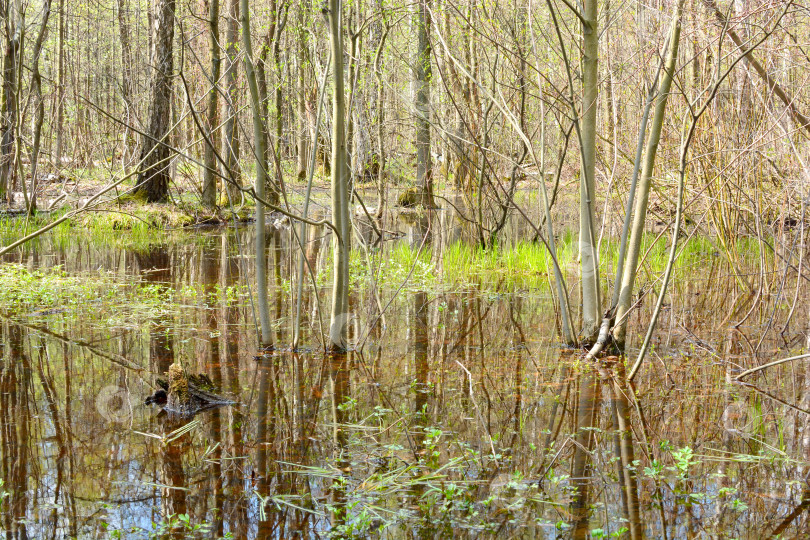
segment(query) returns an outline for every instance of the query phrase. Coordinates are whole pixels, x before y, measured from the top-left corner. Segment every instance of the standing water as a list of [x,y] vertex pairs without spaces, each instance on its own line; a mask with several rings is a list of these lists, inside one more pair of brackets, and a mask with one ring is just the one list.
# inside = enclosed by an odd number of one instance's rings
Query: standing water
[[[747,386],[732,381],[739,371],[802,349],[809,301],[800,295],[792,325],[787,322],[790,298],[762,295],[752,304],[746,270],[733,270],[708,242],[699,243],[681,265],[648,360],[632,387],[625,383],[623,363],[613,356],[594,363],[581,361],[583,352],[561,349],[548,266],[511,267],[507,247],[495,255],[481,254],[449,220],[416,215],[387,224],[387,241],[376,244],[372,231],[357,240],[348,320],[352,350],[345,356],[324,356],[320,337],[328,319],[329,238],[325,230],[311,230],[306,248],[309,267],[302,306],[302,350],[292,353],[296,257],[290,228],[274,229],[268,253],[275,350],[258,356],[250,231],[234,228],[199,231],[156,245],[127,249],[49,237],[4,261],[0,312],[0,529],[9,538],[590,538],[805,538],[809,536],[810,372],[804,363],[786,364],[751,377]],[[190,373],[206,375],[218,392],[235,403],[180,418],[145,402],[174,361]],[[632,314],[631,331],[636,338],[646,330],[651,300]],[[532,246],[517,243],[509,249],[532,252]],[[656,290],[655,273],[647,273],[648,286]],[[759,273],[757,256],[747,272]]]

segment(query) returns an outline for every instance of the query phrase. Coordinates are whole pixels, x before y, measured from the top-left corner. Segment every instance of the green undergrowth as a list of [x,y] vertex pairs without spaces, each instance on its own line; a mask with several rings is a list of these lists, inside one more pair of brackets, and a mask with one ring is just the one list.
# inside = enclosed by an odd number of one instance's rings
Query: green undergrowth
[[[134,321],[169,315],[208,299],[204,297],[203,286],[169,287],[162,283],[134,282],[121,282],[118,276],[103,271],[78,274],[70,274],[60,267],[45,269],[32,270],[21,265],[8,263],[0,266],[0,303],[5,315],[14,318],[32,318],[43,317],[59,313],[60,319],[74,319],[86,322],[97,322],[107,327],[132,325]],[[243,287],[235,287],[224,293],[218,289],[210,293],[220,301],[223,296],[227,302],[238,302],[246,294]]]

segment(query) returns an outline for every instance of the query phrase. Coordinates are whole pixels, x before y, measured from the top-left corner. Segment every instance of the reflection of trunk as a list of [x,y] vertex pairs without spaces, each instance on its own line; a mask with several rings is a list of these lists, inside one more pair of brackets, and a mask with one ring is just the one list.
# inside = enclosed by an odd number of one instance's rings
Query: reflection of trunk
[[525,350],[525,336],[518,319],[515,316],[515,312],[522,313],[522,300],[520,296],[509,299],[509,304],[510,320],[515,330],[514,342],[517,347],[514,383],[515,401],[513,412],[513,435],[512,440],[509,446],[516,453],[521,433],[522,409],[523,401],[522,397],[523,387],[523,356],[522,351]]
[[[276,458],[272,450],[275,446],[275,434],[272,408],[275,402],[274,371],[273,358],[265,355],[261,357],[258,368],[259,384],[258,392],[256,441],[257,449],[256,467],[258,478],[258,485],[257,492],[264,497],[269,495],[270,481],[268,463],[274,463]],[[273,523],[272,518],[275,514],[269,504],[264,513],[267,518],[258,522],[258,538],[268,538],[272,537]]]
[[[171,334],[170,320],[164,317],[157,317],[153,323],[150,335],[150,361],[152,371],[161,375],[167,372],[174,359],[173,340]],[[172,282],[172,275],[170,257],[166,247],[154,247],[147,253],[135,252],[134,256],[138,264],[144,280],[150,283],[154,283],[165,288]]]
[[[206,328],[209,336],[207,344],[201,340],[202,345],[198,351],[199,358],[204,359],[203,373],[209,373],[215,389],[223,389],[220,365],[220,339],[218,315],[218,303],[223,297],[217,295],[219,282],[220,268],[220,246],[213,243],[202,249],[201,268],[200,276],[204,286],[205,298],[202,308],[202,328]],[[222,477],[222,412],[218,407],[209,412],[210,422],[210,428],[209,435],[213,449],[211,456],[212,473],[208,478],[213,485],[214,506],[219,510],[215,516],[213,530],[218,538],[224,535],[223,513],[225,500]]]
[[4,530],[13,538],[29,538],[25,524],[28,507],[28,482],[29,478],[30,438],[31,411],[28,398],[32,393],[31,369],[30,360],[23,350],[23,330],[20,326],[12,325],[8,328],[8,364],[0,372],[0,439],[3,449],[0,476],[4,482],[4,488],[11,493],[2,503],[3,507]]
[[[64,413],[65,427],[64,431],[65,439],[64,446],[70,450],[73,446],[73,428],[71,420],[74,418],[71,405],[73,396],[72,389],[72,371],[69,367],[73,365],[70,349],[67,343],[63,343],[62,348],[62,353],[64,380],[64,394],[65,398],[64,407]],[[65,507],[64,513],[70,516],[68,534],[69,537],[78,537],[77,529],[78,525],[76,505],[76,501],[74,496],[75,486],[71,481],[67,488],[66,499],[63,503]],[[68,478],[73,478],[76,469],[75,462],[75,453],[71,451],[67,453],[68,473]]]
[[618,449],[618,458],[617,465],[620,483],[623,490],[622,499],[626,513],[625,518],[630,530],[630,540],[642,540],[643,534],[639,514],[638,488],[634,464],[635,459],[630,411],[627,395],[629,391],[623,371],[618,376],[613,378],[612,394],[617,426]]
[[53,508],[50,518],[54,534],[52,538],[55,538],[55,532],[58,527],[59,519],[58,505],[65,505],[65,497],[61,497],[65,481],[65,466],[69,452],[65,436],[65,430],[59,410],[58,400],[60,400],[52,375],[44,367],[46,361],[45,354],[47,350],[47,344],[43,336],[40,343],[37,365],[37,371],[47,403],[54,430],[54,437],[58,450],[58,454],[55,460],[56,472],[53,500]]
[[[187,491],[186,487],[187,483],[183,463],[183,457],[190,445],[190,436],[186,434],[166,445],[162,446],[160,452],[162,459],[161,481],[166,487],[161,488],[161,501],[163,508],[163,515],[167,516],[172,515],[186,514],[188,510],[186,495]],[[166,434],[180,427],[181,423],[166,422],[165,428]],[[183,525],[177,525],[174,533],[179,533]]]
[[171,115],[174,21],[175,17],[175,0],[160,0],[156,12],[155,53],[154,51],[155,69],[152,85],[149,128],[144,140],[141,154],[142,170],[139,176],[136,193],[142,193],[148,202],[161,202],[167,200],[170,177],[169,169],[170,159],[170,150],[164,143],[168,144],[169,126]]
[[[426,425],[428,390],[428,298],[427,293],[420,291],[414,294],[411,328],[413,339],[412,345],[415,365],[415,383],[414,412],[417,425],[422,426]],[[423,438],[424,433],[420,433],[415,437],[419,439]]]
[[[239,341],[241,336],[239,318],[239,309],[236,301],[225,301],[221,326],[221,339],[224,344],[222,365],[223,383],[220,387],[229,391],[231,395],[239,395],[242,389],[239,377],[240,367]],[[231,253],[231,244],[240,245],[236,236],[242,233],[237,229],[230,229],[225,231],[222,237],[222,273],[221,280],[223,292],[240,284],[239,265],[239,253]],[[221,410],[223,414],[231,415],[226,420],[228,436],[233,447],[233,455],[246,455],[242,431],[245,420],[241,407],[229,407]],[[245,486],[238,468],[227,467],[225,472],[231,500],[237,500],[241,496]],[[245,530],[248,526],[247,505],[237,505],[232,522],[242,525],[236,530]]]
[[571,512],[574,525],[573,535],[574,539],[586,539],[589,532],[589,510],[590,466],[589,457],[594,444],[594,431],[595,415],[599,399],[599,381],[591,371],[581,376],[580,383],[580,395],[577,414],[577,429],[575,438],[576,444],[574,452],[573,468],[571,477],[575,492],[571,505]]
[[[348,368],[348,356],[344,353],[337,353],[328,357],[332,390],[332,397],[333,441],[335,445],[335,461],[337,468],[341,471],[346,471],[351,463],[347,452],[348,448],[348,435],[346,427],[348,417],[346,404],[351,398],[351,392]],[[346,495],[342,486],[335,482],[331,490],[331,496],[333,509],[331,519],[331,524],[334,530],[345,522],[345,511]]]
[[[414,293],[412,306],[409,319],[410,333],[412,338],[411,347],[414,358],[414,424],[414,442],[416,446],[415,451],[419,453],[424,449],[425,428],[428,424],[427,405],[429,394],[428,380],[429,370],[428,364],[429,334],[428,308],[429,304],[427,292],[419,291]],[[417,248],[421,245],[428,246],[432,245],[432,236],[428,222],[428,218],[423,216],[410,223],[410,235],[411,245]]]

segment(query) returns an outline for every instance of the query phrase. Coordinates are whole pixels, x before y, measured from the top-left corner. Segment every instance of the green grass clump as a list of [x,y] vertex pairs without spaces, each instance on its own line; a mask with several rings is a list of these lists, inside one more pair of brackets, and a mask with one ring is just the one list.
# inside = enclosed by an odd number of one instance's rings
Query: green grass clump
[[[553,272],[551,258],[545,245],[529,242],[521,242],[510,248],[496,248],[485,250],[458,242],[448,246],[439,257],[428,249],[419,250],[404,243],[398,243],[389,250],[374,254],[371,259],[373,269],[370,270],[364,258],[355,253],[352,260],[351,270],[355,285],[360,285],[366,280],[374,279],[383,286],[394,287],[403,286],[404,290],[449,290],[473,284],[485,290],[530,290],[547,289],[549,284],[549,274]],[[559,261],[563,268],[572,262],[575,253],[566,242],[559,247]]]
[[[443,263],[444,281],[457,285],[476,283],[485,288],[500,290],[546,289],[549,284],[549,274],[553,274],[553,264],[549,251],[544,245],[530,242],[520,242],[509,248],[495,248],[486,250],[458,243],[449,246],[443,255]],[[572,254],[567,243],[563,243],[558,250],[558,262],[563,268],[570,263]]]

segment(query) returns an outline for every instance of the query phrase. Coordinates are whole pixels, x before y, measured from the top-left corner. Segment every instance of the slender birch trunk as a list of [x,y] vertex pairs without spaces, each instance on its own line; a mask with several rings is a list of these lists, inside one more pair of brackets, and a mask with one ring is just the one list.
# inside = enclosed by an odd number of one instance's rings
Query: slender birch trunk
[[625,344],[627,320],[632,298],[632,292],[641,251],[641,245],[655,160],[663,124],[667,101],[674,75],[677,58],[681,27],[681,19],[684,0],[679,0],[671,32],[669,49],[654,114],[649,137],[647,142],[642,173],[639,184],[633,219],[632,231],[623,273],[616,315],[616,323],[613,333],[614,339],[618,346],[623,349]]
[[341,26],[342,0],[329,0],[327,17],[330,35],[330,43],[332,52],[333,86],[332,151],[331,186],[332,208],[332,220],[340,235],[333,234],[332,244],[333,250],[333,284],[331,309],[329,351],[333,353],[339,353],[345,351],[347,344],[349,270],[350,247],[349,242],[349,217],[347,153],[345,135],[345,109],[343,53],[343,40]]
[[593,343],[596,339],[599,329],[601,300],[601,293],[598,256],[596,251],[595,180],[598,91],[599,78],[598,61],[598,48],[599,44],[597,0],[585,0],[584,7],[582,68],[583,76],[581,126],[580,222],[579,241],[579,253],[581,266],[582,318],[581,338],[584,343]]

